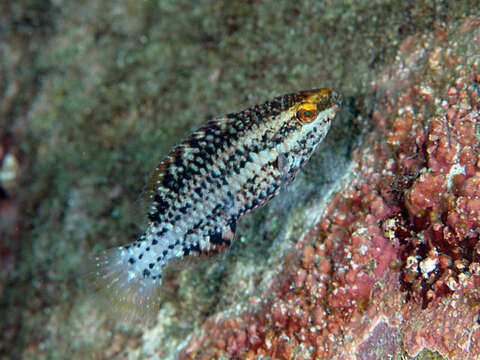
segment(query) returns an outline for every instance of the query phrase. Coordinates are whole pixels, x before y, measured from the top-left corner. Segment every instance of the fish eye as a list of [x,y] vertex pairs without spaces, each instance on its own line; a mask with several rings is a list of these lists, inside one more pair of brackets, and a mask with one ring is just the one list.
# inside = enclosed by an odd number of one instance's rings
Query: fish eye
[[315,104],[308,103],[304,103],[299,105],[296,115],[299,121],[305,123],[312,122],[316,117],[318,113],[317,108]]

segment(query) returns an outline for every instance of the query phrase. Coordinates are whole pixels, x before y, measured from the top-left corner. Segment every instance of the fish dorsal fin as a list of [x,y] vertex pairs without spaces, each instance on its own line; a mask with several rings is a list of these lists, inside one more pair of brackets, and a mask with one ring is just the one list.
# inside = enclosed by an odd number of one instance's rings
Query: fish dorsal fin
[[[148,217],[151,221],[158,220],[159,212],[169,207],[172,200],[172,192],[167,197],[168,191],[164,185],[164,180],[167,175],[168,166],[173,152],[172,152],[157,165],[145,186],[141,196],[141,203],[143,208],[147,210]],[[155,219],[151,216],[155,213]]]
[[227,114],[217,116],[206,122],[195,131],[186,139],[175,147],[156,167],[148,183],[146,190],[152,195],[162,183],[166,172],[169,168],[170,164],[175,163],[183,154],[187,149],[198,146],[198,141],[205,139],[207,142],[206,137],[212,133],[218,133],[224,131],[225,126],[224,122],[232,121],[232,115]]
[[181,186],[176,169],[181,166],[185,166],[190,154],[200,152],[207,151],[206,147],[211,140],[211,136],[219,136],[224,132],[228,130],[228,123],[235,120],[232,116],[227,114],[218,116],[206,122],[181,143],[176,146],[156,167],[147,183],[145,190],[146,196],[150,202],[154,200],[161,203],[166,202],[167,195],[171,199],[175,193]]
[[164,175],[169,159],[169,157],[163,159],[157,166],[151,176],[147,184],[146,188],[147,196],[151,199],[153,198],[154,194],[156,191],[158,185],[162,183]]

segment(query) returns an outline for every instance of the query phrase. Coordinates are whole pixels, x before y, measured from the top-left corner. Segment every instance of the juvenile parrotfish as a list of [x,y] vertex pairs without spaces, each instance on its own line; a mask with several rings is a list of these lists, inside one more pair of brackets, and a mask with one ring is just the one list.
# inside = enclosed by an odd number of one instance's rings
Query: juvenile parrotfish
[[144,311],[158,308],[161,297],[160,287],[165,268],[172,260],[188,257],[210,256],[220,253],[230,246],[234,239],[236,223],[241,216],[263,205],[279,193],[280,189],[292,181],[326,135],[335,116],[341,105],[341,95],[334,90],[325,88],[298,92],[278,97],[240,112],[218,116],[207,122],[172,150],[168,156],[157,166],[149,183],[149,194],[151,205],[148,215],[149,222],[145,231],[135,242],[93,256],[94,275],[98,285],[108,290],[114,301],[126,305],[136,305]]

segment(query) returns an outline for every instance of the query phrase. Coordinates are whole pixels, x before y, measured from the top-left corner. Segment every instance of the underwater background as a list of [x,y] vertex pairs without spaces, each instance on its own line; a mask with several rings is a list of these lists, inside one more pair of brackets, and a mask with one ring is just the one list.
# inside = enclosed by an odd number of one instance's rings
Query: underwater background
[[[480,359],[480,5],[479,1],[253,0],[248,1],[126,0],[94,1],[22,0],[0,2],[0,359]],[[172,293],[150,324],[127,322],[111,313],[107,304],[85,287],[85,260],[94,252],[131,242],[143,230],[142,191],[153,169],[175,144],[208,119],[219,114],[238,111],[278,95],[316,87],[332,87],[344,94],[344,107],[322,145],[296,181],[267,206],[241,219],[233,247],[221,256],[180,270],[171,285]]]

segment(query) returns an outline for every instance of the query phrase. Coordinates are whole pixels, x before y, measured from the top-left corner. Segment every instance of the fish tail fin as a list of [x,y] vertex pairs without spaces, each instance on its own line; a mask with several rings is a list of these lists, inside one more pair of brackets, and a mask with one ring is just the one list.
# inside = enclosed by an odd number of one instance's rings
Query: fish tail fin
[[110,311],[115,318],[120,318],[128,323],[140,321],[149,323],[155,321],[161,304],[162,294],[162,281],[161,277],[155,279],[143,277],[135,268],[129,267],[128,260],[129,257],[127,247],[118,247],[89,256],[87,267],[87,280],[88,286],[92,289],[102,298],[108,300],[108,306]]

